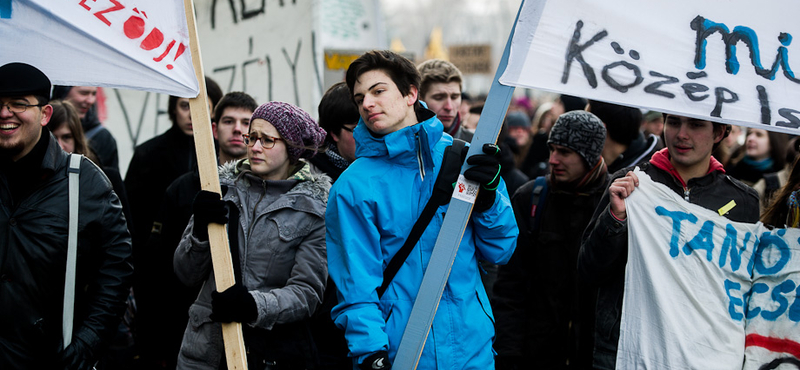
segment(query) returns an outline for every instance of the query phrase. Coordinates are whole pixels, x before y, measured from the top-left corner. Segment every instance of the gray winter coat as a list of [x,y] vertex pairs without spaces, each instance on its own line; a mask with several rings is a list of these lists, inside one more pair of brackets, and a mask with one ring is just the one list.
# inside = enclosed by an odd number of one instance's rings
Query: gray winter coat
[[[239,269],[242,275],[242,283],[254,297],[258,310],[258,317],[255,322],[244,324],[256,328],[270,330],[277,325],[296,323],[309,319],[321,302],[327,278],[327,272],[324,215],[331,181],[326,175],[312,174],[305,163],[289,180],[266,181],[252,174],[245,160],[220,166],[221,185],[229,187],[222,199],[236,205],[239,211],[238,234]],[[195,222],[192,217],[174,256],[174,268],[177,277],[187,285],[204,284],[196,301],[189,309],[189,319],[178,358],[178,369],[218,369],[224,350],[220,324],[211,320],[211,294],[216,288],[208,242],[199,240],[191,233]]]

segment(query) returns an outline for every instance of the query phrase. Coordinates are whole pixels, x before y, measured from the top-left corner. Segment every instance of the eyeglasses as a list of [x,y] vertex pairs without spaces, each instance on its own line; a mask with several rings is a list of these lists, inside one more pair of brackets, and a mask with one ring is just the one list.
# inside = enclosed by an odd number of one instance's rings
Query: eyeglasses
[[352,133],[354,132],[355,127],[351,128],[350,128],[346,126],[342,126],[341,129],[349,132]]
[[40,107],[45,105],[43,104],[28,104],[27,101],[21,100],[12,101],[7,103],[0,103],[0,110],[1,112],[3,107],[8,107],[9,111],[13,113],[22,113],[26,111],[30,107]]
[[243,134],[242,136],[245,143],[249,148],[255,146],[256,142],[260,141],[262,148],[266,149],[270,149],[274,147],[276,141],[284,141],[283,139],[267,135],[263,135],[259,137],[252,135],[247,134]]

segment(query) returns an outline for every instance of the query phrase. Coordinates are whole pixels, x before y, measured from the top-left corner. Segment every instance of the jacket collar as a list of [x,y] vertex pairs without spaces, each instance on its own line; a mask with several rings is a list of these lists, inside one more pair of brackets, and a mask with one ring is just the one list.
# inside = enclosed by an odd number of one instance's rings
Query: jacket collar
[[381,137],[375,137],[368,129],[362,118],[354,131],[354,136],[356,143],[356,158],[365,157],[388,157],[394,159],[401,156],[416,156],[418,144],[426,164],[432,164],[431,152],[434,146],[443,136],[443,125],[429,109],[420,109],[417,113],[419,123],[401,129]]
[[[686,183],[681,177],[670,161],[669,153],[667,147],[653,154],[650,163],[657,167],[667,172],[680,182],[684,187],[688,187]],[[715,171],[718,171],[724,174],[725,172],[723,165],[712,156],[710,159],[709,168],[707,175]]]

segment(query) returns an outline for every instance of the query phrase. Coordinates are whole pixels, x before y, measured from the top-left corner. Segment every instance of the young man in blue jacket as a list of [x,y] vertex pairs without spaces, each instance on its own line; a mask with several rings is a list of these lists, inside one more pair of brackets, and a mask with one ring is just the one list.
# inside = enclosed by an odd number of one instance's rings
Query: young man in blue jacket
[[[383,283],[383,270],[404,243],[431,194],[447,147],[452,144],[452,137],[444,133],[442,123],[419,102],[420,75],[410,60],[389,51],[371,51],[354,60],[346,74],[346,81],[362,118],[354,131],[356,143],[356,159],[341,176],[331,190],[326,215],[329,272],[339,291],[339,303],[331,312],[336,325],[344,330],[350,355],[358,369],[390,369],[444,217],[448,205],[441,206],[383,295],[379,297],[377,289]],[[419,369],[494,369],[493,351],[494,321],[490,305],[480,279],[479,258],[495,263],[505,264],[513,252],[518,231],[505,185],[499,175],[498,147],[487,143],[482,153],[467,160],[478,164],[465,174],[483,187],[480,192],[462,240],[419,364]]]

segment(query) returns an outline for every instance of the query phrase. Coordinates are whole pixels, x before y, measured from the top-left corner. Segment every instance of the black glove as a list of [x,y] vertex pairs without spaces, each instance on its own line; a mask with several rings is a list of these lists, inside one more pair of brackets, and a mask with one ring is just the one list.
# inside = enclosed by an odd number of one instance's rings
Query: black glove
[[496,370],[521,370],[526,368],[531,365],[525,361],[524,356],[506,356],[500,355],[495,358],[496,366]]
[[210,317],[213,321],[220,322],[231,322],[250,323],[255,321],[258,317],[257,306],[253,297],[244,285],[238,283],[220,293],[216,291],[211,293],[212,312]]
[[60,353],[60,361],[64,369],[73,370],[91,370],[96,362],[93,356],[92,350],[87,346],[83,340],[76,336],[73,336],[72,342]]
[[487,211],[494,203],[496,195],[496,190],[500,183],[501,179],[500,172],[501,168],[500,161],[500,147],[494,144],[486,143],[482,149],[484,154],[477,154],[472,156],[467,159],[467,163],[474,166],[467,169],[464,173],[464,177],[470,180],[478,182],[482,188],[476,200],[474,207],[474,211],[479,212]]
[[224,201],[221,200],[220,194],[213,192],[201,190],[196,196],[193,202],[193,207],[194,221],[193,232],[194,236],[203,241],[208,240],[208,223],[226,224],[228,220],[227,214],[228,212]]
[[388,370],[392,367],[389,361],[388,357],[388,353],[385,351],[379,351],[367,357],[358,367],[361,370]]

